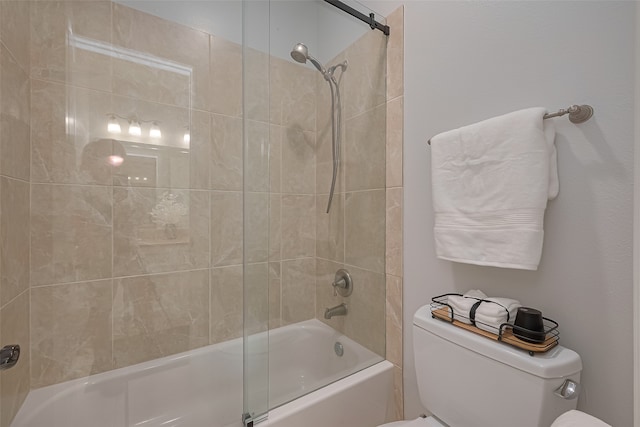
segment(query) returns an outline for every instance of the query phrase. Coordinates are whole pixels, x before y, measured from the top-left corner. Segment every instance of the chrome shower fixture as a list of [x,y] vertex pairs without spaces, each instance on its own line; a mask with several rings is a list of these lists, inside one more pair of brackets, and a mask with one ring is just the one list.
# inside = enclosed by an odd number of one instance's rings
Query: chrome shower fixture
[[342,73],[347,69],[347,60],[332,66],[327,69],[316,59],[309,54],[307,46],[302,43],[297,43],[293,48],[290,54],[295,61],[304,64],[309,60],[313,65],[323,76],[329,85],[331,90],[332,112],[332,140],[333,162],[333,169],[332,180],[328,202],[326,213],[329,213],[335,188],[336,181],[340,163],[341,139],[341,102],[338,82],[334,76],[335,71],[339,68]]
[[291,52],[291,57],[296,61],[303,64],[307,62],[307,60],[311,62],[318,71],[323,75],[327,81],[330,77],[324,67],[313,57],[308,53],[308,49],[306,45],[302,43],[297,43],[294,47]]

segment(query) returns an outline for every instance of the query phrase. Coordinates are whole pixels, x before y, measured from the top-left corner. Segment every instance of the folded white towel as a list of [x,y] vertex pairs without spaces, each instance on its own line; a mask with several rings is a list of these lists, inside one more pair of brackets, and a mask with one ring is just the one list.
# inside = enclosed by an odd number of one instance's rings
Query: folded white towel
[[431,139],[433,202],[435,217],[434,233],[437,256],[442,259],[481,265],[536,270],[540,260],[543,240],[543,219],[547,200],[556,196],[558,192],[557,165],[552,124],[543,122],[544,108],[531,108],[514,112],[440,134]]
[[556,419],[550,427],[613,427],[592,416],[582,412],[575,410],[571,410],[566,412]]
[[471,324],[470,315],[470,311],[474,304],[488,296],[479,290],[470,290],[462,296],[450,295],[447,298],[447,303],[450,305],[454,312],[454,319],[464,323]]
[[497,334],[499,333],[500,327],[503,323],[514,323],[518,308],[522,306],[519,301],[507,298],[485,298],[476,310],[475,315],[475,326],[486,331]]

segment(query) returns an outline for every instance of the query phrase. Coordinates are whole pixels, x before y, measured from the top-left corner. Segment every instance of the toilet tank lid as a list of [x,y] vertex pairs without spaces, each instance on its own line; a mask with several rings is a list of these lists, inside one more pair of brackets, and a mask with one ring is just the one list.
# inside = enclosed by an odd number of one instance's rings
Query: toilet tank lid
[[417,310],[414,316],[414,328],[416,327],[436,335],[442,338],[467,349],[541,378],[559,378],[576,374],[582,370],[581,358],[576,352],[559,345],[545,353],[538,353],[531,357],[527,351],[518,349],[507,344],[495,341],[455,326],[445,321],[433,318],[428,304]]

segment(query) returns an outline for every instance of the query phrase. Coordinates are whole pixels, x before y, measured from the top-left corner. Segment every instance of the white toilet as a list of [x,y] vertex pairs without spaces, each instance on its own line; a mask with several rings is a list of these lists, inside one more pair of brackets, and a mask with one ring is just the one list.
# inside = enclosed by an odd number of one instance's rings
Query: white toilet
[[558,345],[546,353],[531,356],[526,352],[466,331],[441,320],[432,318],[429,306],[423,306],[414,315],[413,338],[417,382],[421,401],[433,416],[414,420],[389,423],[384,427],[549,427],[562,413],[576,408],[582,362],[578,353]]

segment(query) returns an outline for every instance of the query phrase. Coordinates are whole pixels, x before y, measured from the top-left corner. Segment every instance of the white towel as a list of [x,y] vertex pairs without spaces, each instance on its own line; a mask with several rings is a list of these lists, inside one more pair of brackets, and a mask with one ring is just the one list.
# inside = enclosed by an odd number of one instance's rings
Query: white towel
[[450,295],[447,298],[447,303],[450,305],[454,312],[454,319],[464,323],[471,324],[470,315],[470,311],[474,304],[488,296],[479,290],[470,290],[462,296]]
[[508,323],[513,324],[518,310],[521,305],[519,301],[507,298],[486,298],[479,306],[476,310],[475,317],[476,327],[495,334],[499,334],[500,326],[504,323]]
[[514,112],[440,134],[431,139],[433,202],[435,217],[434,233],[437,257],[453,261],[490,266],[536,270],[540,260],[543,241],[543,219],[547,201],[558,194],[557,164],[552,124],[542,120],[546,110],[542,108],[532,108]]
[[550,427],[613,427],[592,416],[582,412],[575,410],[571,410],[566,412],[556,419]]

